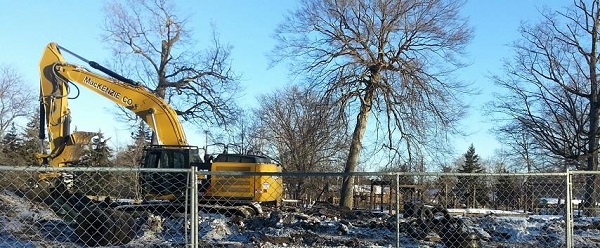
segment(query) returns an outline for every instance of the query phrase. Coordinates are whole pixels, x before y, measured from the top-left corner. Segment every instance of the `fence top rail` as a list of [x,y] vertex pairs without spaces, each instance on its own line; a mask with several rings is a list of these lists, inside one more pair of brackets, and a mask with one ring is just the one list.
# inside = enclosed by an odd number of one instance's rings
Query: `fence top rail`
[[448,173],[426,172],[413,172],[409,173],[405,172],[355,172],[351,173],[335,172],[222,172],[198,171],[197,174],[202,175],[271,175],[295,177],[310,176],[336,176],[343,177],[347,176],[368,177],[381,177],[414,176],[435,177],[444,176],[455,177],[459,176],[472,177],[476,177],[489,176],[493,177],[502,176],[528,176],[539,177],[543,176],[554,177],[567,176],[567,173],[493,173]]
[[[546,176],[553,176],[558,177],[576,174],[600,174],[600,171],[593,172],[585,171],[574,171],[554,173],[458,173],[436,172],[354,172],[350,173],[338,172],[246,172],[236,172],[230,171],[226,172],[206,171],[197,171],[197,175],[211,175],[250,176],[255,175],[288,176],[292,177],[311,176],[336,176],[343,177],[347,176],[368,177],[388,177],[411,176],[438,177],[443,176],[456,177],[460,176],[469,177],[477,177],[488,176],[492,177],[503,176],[520,176],[524,177],[529,176],[533,177]],[[32,166],[8,166],[0,165],[0,171],[15,171],[38,172],[91,172],[95,171],[108,172],[162,172],[166,173],[171,172],[191,172],[191,169],[179,168],[180,169],[170,168],[148,168],[126,167],[58,167],[40,166],[36,165]]]
[[571,174],[575,174],[580,175],[584,174],[589,175],[596,174],[600,174],[600,171],[570,171],[567,173]]
[[121,167],[61,167],[39,166],[0,166],[0,171],[12,171],[35,172],[98,172],[96,171],[107,172],[109,171],[114,172],[176,172],[190,172],[190,169],[160,168],[143,168]]

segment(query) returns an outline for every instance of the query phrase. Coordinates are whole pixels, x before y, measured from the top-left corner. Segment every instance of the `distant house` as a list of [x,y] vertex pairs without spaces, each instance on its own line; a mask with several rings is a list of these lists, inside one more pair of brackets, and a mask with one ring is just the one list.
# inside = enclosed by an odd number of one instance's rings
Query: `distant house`
[[[536,204],[543,206],[564,204],[566,192],[566,177],[562,176],[535,176],[533,177],[529,177],[525,183],[523,193],[531,199],[537,199]],[[576,199],[583,199],[583,197],[585,186],[585,176],[581,175],[576,175],[572,177],[572,200],[573,204],[578,204],[582,201]]]
[[[394,204],[396,201],[396,186],[394,182],[374,179],[369,181],[363,180],[354,185],[354,204],[355,208],[375,210],[383,210],[385,209],[390,210],[395,209]],[[423,193],[423,186],[412,185],[398,185],[400,191],[398,195],[398,199],[401,207],[403,201],[414,201],[421,198]]]

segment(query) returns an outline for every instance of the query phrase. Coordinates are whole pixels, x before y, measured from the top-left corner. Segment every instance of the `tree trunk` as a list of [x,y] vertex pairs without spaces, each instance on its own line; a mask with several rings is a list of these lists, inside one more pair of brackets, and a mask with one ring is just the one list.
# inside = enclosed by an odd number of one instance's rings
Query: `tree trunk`
[[[588,154],[586,170],[593,172],[598,170],[598,150],[597,152],[598,144],[598,112],[599,108],[597,100],[597,95],[592,94],[592,101],[590,109],[590,130],[588,150]],[[596,190],[597,178],[596,174],[591,174],[586,176],[585,184],[584,205],[587,208],[594,206],[597,200],[596,194]],[[597,80],[592,79],[592,89],[596,88],[595,82],[593,82]],[[589,210],[591,211],[587,214],[594,214],[594,211]]]
[[[355,128],[353,132],[349,153],[345,164],[344,173],[349,173],[354,172],[358,163],[360,151],[362,147],[362,142],[368,120],[369,113],[370,113],[375,92],[375,88],[371,84],[367,84],[365,96],[361,103],[360,110],[357,116],[357,120]],[[354,176],[344,176],[342,184],[340,206],[346,207],[352,210],[353,206],[353,196]]]
[[301,178],[296,184],[296,188],[293,194],[294,195],[294,199],[301,199],[302,195],[302,189],[304,184]]
[[[598,128],[599,120],[599,115],[598,117],[600,107],[599,98],[597,75],[596,70],[597,58],[596,56],[597,52],[598,30],[598,21],[596,20],[592,29],[592,44],[589,60],[590,86],[590,117],[589,115],[590,124],[588,150],[588,154],[586,170],[591,171],[598,171],[598,136],[599,132]],[[595,191],[597,178],[596,174],[586,175],[585,186],[584,203],[586,207],[596,206],[595,205],[597,199]],[[594,210],[589,213],[593,214]]]

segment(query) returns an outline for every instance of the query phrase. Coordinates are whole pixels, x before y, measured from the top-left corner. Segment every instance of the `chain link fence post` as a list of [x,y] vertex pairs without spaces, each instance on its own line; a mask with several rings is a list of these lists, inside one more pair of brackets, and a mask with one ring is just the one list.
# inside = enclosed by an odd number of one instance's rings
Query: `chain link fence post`
[[573,220],[572,197],[572,174],[567,168],[566,175],[566,179],[565,214],[565,239],[566,247],[569,248],[573,247]]
[[191,170],[190,177],[191,190],[190,197],[190,213],[191,219],[190,217],[191,239],[191,247],[198,247],[198,189],[197,170],[197,166],[192,166],[190,172]]
[[400,191],[399,182],[399,178],[400,178],[398,173],[396,173],[396,185],[395,183],[396,189],[395,199],[396,217],[396,224],[395,228],[396,234],[396,247],[400,247],[400,198],[399,189]]

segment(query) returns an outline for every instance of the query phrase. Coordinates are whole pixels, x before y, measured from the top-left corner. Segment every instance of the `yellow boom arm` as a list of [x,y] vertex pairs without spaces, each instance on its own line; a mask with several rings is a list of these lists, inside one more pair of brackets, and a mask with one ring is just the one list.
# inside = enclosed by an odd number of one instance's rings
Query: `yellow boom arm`
[[40,63],[40,109],[48,130],[50,145],[50,153],[37,155],[40,159],[53,166],[62,166],[70,162],[74,162],[81,156],[81,147],[87,143],[96,134],[85,132],[69,133],[70,113],[68,106],[69,81],[85,87],[101,95],[117,104],[130,110],[145,121],[157,136],[159,144],[166,145],[187,145],[185,134],[175,111],[161,98],[156,96],[145,87],[96,74],[80,66],[72,64],[66,62],[60,51],[61,47],[54,43],[49,43],[44,51]]

